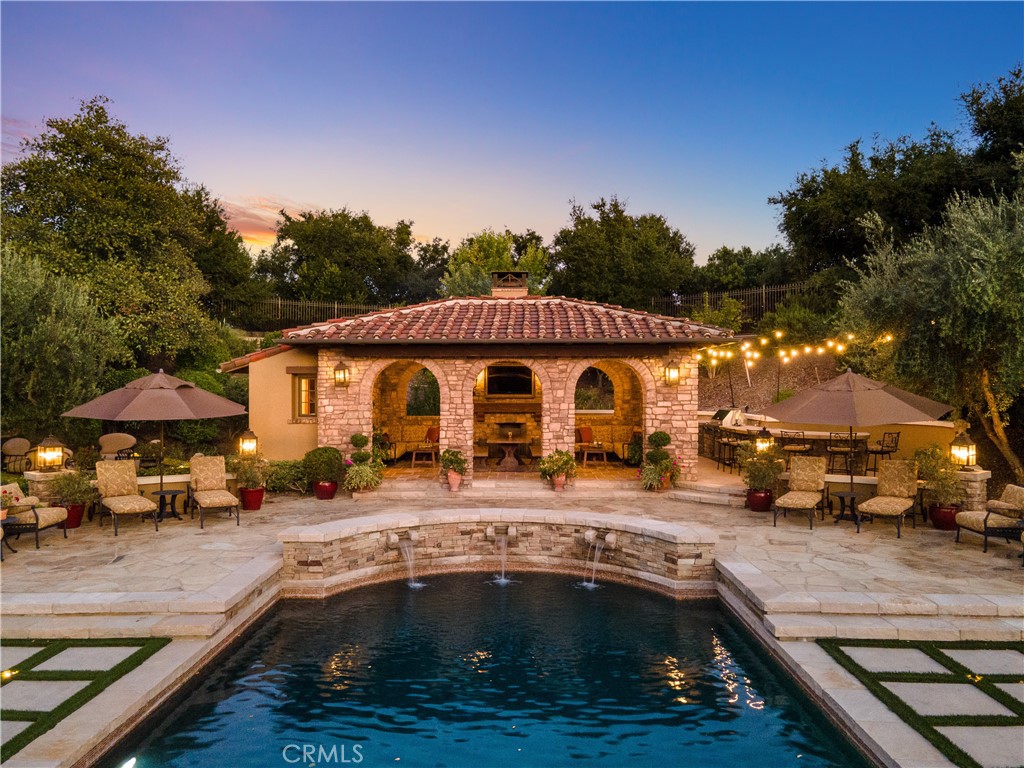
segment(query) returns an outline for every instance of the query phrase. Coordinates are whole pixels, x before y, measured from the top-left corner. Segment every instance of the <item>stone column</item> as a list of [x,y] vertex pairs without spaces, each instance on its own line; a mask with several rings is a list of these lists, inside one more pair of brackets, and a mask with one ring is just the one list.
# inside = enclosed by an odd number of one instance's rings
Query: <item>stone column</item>
[[963,511],[984,511],[987,498],[987,483],[991,476],[991,472],[978,467],[959,471],[957,475],[964,495],[963,506]]

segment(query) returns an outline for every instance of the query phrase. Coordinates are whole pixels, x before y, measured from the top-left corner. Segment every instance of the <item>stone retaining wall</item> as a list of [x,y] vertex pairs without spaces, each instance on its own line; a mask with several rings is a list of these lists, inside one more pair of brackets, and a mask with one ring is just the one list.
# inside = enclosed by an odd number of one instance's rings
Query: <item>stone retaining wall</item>
[[538,570],[585,574],[590,547],[584,539],[586,531],[593,528],[601,538],[614,531],[617,540],[613,548],[606,547],[597,568],[597,578],[641,584],[675,597],[714,597],[716,535],[706,527],[647,520],[640,522],[627,516],[559,512],[552,510],[466,510],[442,510],[421,514],[387,514],[286,529],[277,536],[283,545],[282,592],[283,597],[319,598],[369,582],[404,578],[407,567],[398,549],[388,544],[389,533],[403,540],[415,535],[413,550],[416,577],[437,572],[477,570],[495,572],[500,568],[500,555],[493,541],[486,537],[489,526],[502,535],[511,524],[517,531],[507,546],[507,571]]

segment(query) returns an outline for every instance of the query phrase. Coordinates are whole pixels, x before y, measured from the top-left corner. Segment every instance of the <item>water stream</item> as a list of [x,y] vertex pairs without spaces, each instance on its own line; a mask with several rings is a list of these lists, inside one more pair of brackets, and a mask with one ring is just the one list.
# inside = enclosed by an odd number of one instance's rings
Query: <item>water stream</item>
[[410,588],[419,589],[427,585],[423,582],[417,581],[415,575],[413,549],[414,544],[410,539],[405,539],[399,542],[398,547],[406,564],[408,577],[406,582]]

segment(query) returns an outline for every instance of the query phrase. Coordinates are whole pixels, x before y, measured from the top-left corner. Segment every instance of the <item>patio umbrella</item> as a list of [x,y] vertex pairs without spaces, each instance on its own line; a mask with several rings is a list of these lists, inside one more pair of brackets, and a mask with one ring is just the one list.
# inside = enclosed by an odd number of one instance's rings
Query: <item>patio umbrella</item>
[[[844,374],[801,391],[786,399],[763,409],[763,415],[782,421],[800,423],[848,426],[850,443],[852,447],[854,428],[887,424],[911,423],[936,420],[953,410],[949,406],[854,373],[848,369]],[[850,460],[850,489],[853,489],[853,462]]]
[[207,419],[242,415],[246,413],[244,406],[200,388],[192,383],[163,373],[162,368],[158,373],[147,375],[63,413],[65,417],[97,419],[108,421],[156,421],[160,423],[160,490],[163,491],[164,421]]

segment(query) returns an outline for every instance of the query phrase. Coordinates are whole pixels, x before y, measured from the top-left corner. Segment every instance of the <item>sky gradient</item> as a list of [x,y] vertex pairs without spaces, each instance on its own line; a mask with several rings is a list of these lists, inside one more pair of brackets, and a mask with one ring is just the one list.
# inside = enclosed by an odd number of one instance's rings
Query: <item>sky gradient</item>
[[0,40],[4,163],[16,157],[19,138],[40,132],[44,118],[74,114],[81,102],[101,93],[114,101],[107,108],[134,133],[167,136],[188,180],[205,185],[224,204],[233,224],[255,248],[271,242],[278,210],[365,209],[379,225],[412,219],[417,239],[460,239],[485,229],[537,230],[547,242],[569,220],[570,200],[584,204],[616,194],[633,214],[659,213],[697,245],[699,263],[721,245],[759,249],[779,241],[778,212],[766,199],[791,185],[798,174],[840,159],[844,146],[857,139],[923,137],[932,122],[946,129],[967,129],[958,94],[1005,74],[1024,59],[1024,3],[447,3],[4,3],[0,4]]

